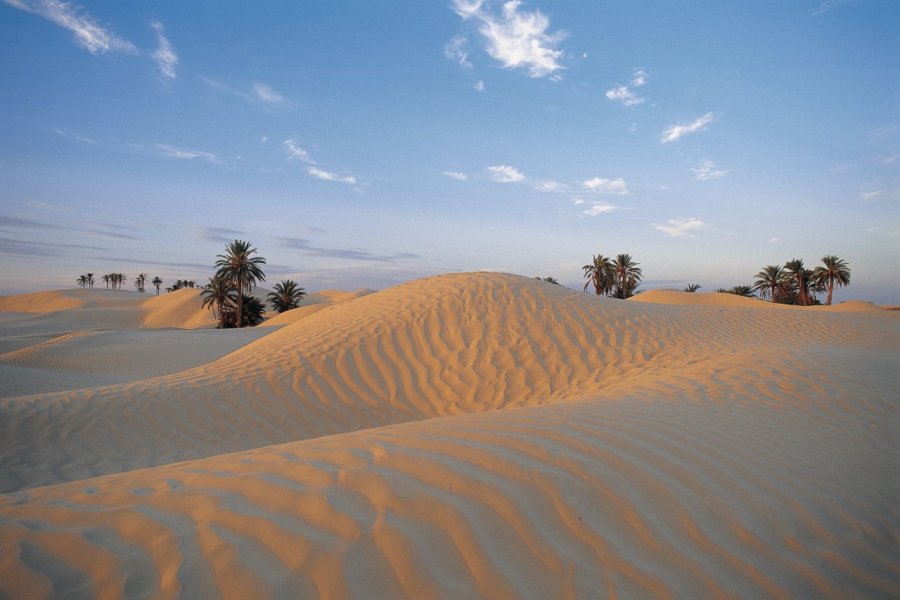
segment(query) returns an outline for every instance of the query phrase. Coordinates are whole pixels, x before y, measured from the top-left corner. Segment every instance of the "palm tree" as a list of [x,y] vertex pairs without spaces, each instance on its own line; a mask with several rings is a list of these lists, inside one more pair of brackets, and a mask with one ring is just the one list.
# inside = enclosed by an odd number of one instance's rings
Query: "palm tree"
[[813,279],[814,283],[827,289],[826,305],[832,305],[833,292],[835,287],[841,287],[849,285],[851,272],[848,264],[842,259],[833,255],[828,255],[820,259],[825,266],[819,266],[814,269],[813,274]]
[[702,287],[700,284],[695,284],[691,283],[693,284],[688,284],[683,290],[683,292],[694,293]]
[[109,274],[104,274],[101,279],[103,280],[106,285],[106,289],[109,289],[109,284],[111,279],[111,275]]
[[267,295],[267,299],[272,303],[275,312],[280,313],[297,307],[306,294],[303,287],[297,287],[297,283],[291,280],[284,280],[274,286],[273,291]]
[[799,305],[804,306],[808,306],[812,304],[810,289],[810,283],[812,272],[804,267],[802,259],[793,259],[785,263],[784,268],[786,272],[786,276],[796,291]]
[[632,297],[642,278],[642,271],[629,254],[619,254],[613,262],[612,267],[615,277],[615,288],[613,296],[618,298],[625,299]]
[[86,274],[82,274],[76,279],[76,283],[78,287],[82,287],[83,288],[88,286],[88,279]]
[[94,280],[94,273],[88,273],[86,274],[87,282],[88,284],[91,289],[93,288]]
[[147,277],[147,274],[143,273],[139,273],[136,277],[133,283],[138,292],[145,293],[145,285]]
[[236,324],[240,328],[243,322],[242,311],[244,291],[249,292],[256,283],[265,280],[265,276],[260,266],[266,263],[266,259],[260,256],[253,256],[258,251],[251,247],[250,243],[242,240],[235,240],[226,246],[226,253],[218,256],[216,265],[219,269],[218,273],[230,281],[238,293]]
[[[265,304],[257,297],[250,295],[244,294],[240,304],[243,308],[241,315],[240,327],[252,327],[262,322],[265,311]],[[226,321],[226,326],[237,326],[236,313],[234,305],[229,304],[224,307],[227,316]]]
[[786,274],[782,267],[775,265],[768,265],[755,275],[755,282],[752,287],[753,291],[757,292],[760,298],[764,299],[768,297],[772,302],[776,302],[783,291]]
[[715,291],[718,293],[723,293],[752,298],[753,297],[753,290],[752,286],[742,285],[736,285],[729,289],[720,288]]
[[226,307],[235,304],[237,300],[237,291],[228,280],[220,276],[215,276],[210,278],[206,287],[200,292],[203,299],[202,308],[212,308],[215,317],[219,318],[219,328],[225,328],[226,324]]
[[613,288],[615,275],[612,269],[612,263],[609,257],[601,255],[592,255],[592,263],[583,266],[584,276],[588,281],[583,287],[585,292],[592,284],[596,295],[609,294]]
[[159,295],[160,291],[161,283],[162,285],[163,281],[159,276],[155,276],[151,283],[155,286],[156,290],[156,295]]
[[560,285],[557,279],[551,276],[547,276],[542,278],[540,277],[536,277],[536,279],[549,283],[556,285]]

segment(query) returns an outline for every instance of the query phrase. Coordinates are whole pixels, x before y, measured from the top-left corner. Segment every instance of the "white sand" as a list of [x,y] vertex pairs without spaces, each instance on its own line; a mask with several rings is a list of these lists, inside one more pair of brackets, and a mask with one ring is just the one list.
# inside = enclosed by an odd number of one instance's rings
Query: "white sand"
[[[78,334],[9,351],[20,361],[7,368],[133,377],[110,386],[0,399],[0,529],[0,597],[46,596],[415,598],[712,597],[900,597],[898,418],[900,314],[866,307],[787,309],[719,294],[642,293],[642,302],[624,302],[582,294],[528,278],[485,273],[440,276],[371,294],[334,295],[325,308],[285,314],[262,336],[209,362],[185,362],[178,372],[141,371],[153,352],[128,350],[128,333],[197,335],[191,331],[131,330]],[[28,336],[20,315],[1,315],[1,332]],[[158,310],[161,322],[195,323],[189,309]],[[55,297],[54,319],[88,309]],[[159,350],[188,340],[157,338]],[[0,298],[0,309],[31,301]],[[243,332],[202,331],[212,339]],[[112,364],[103,336],[121,357]],[[149,327],[146,305],[136,326]],[[166,370],[178,368],[178,356],[167,358]]]

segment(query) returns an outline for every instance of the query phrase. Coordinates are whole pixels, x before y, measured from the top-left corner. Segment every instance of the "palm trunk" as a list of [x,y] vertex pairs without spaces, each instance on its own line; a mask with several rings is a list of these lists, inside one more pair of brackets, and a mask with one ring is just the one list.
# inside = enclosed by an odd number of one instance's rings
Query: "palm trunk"
[[828,291],[826,302],[826,305],[830,306],[832,303],[832,298],[834,286],[834,282],[829,282]]

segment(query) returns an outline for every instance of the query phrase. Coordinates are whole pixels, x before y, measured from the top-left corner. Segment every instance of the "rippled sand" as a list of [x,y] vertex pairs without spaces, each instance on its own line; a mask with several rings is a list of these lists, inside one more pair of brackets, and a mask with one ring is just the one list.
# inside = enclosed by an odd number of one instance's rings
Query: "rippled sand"
[[[715,294],[646,293],[636,303],[605,299],[517,276],[480,273],[427,278],[376,293],[326,294],[302,312],[278,316],[269,327],[248,331],[158,330],[154,327],[198,325],[197,306],[159,297],[159,306],[120,307],[114,331],[81,331],[71,317],[84,309],[61,295],[51,301],[0,299],[0,310],[26,310],[73,327],[62,337],[44,327],[44,340],[23,342],[38,326],[19,313],[0,314],[0,342],[12,349],[0,356],[0,374],[15,373],[19,386],[29,387],[29,371],[45,378],[122,376],[112,385],[0,398],[0,596],[431,598],[899,597],[900,593],[900,469],[899,464],[900,315],[857,302],[826,309],[787,308]],[[173,336],[154,350],[128,350],[127,335]],[[117,367],[102,355],[107,341],[119,350]],[[192,353],[191,336],[204,336]]]

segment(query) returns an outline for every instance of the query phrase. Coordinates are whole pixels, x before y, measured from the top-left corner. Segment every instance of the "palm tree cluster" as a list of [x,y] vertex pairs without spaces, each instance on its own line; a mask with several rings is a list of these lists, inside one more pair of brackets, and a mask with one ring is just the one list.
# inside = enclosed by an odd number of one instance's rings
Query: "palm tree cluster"
[[148,277],[146,273],[141,273],[135,277],[133,284],[137,291],[143,293],[145,292],[145,288],[147,277]]
[[585,292],[592,285],[596,295],[605,295],[616,298],[625,299],[634,296],[642,278],[642,270],[629,254],[620,254],[614,259],[602,255],[594,255],[591,263],[583,267],[584,277],[588,280],[584,287]]
[[112,285],[112,289],[121,289],[122,284],[127,280],[126,274],[120,273],[107,273],[102,276],[103,281],[105,282],[108,290]]
[[298,287],[297,283],[291,280],[284,280],[275,285],[272,292],[268,294],[267,298],[272,305],[276,313],[281,313],[298,307],[306,293],[303,287]]
[[250,243],[242,240],[236,240],[226,245],[225,254],[218,255],[216,263],[217,270],[203,291],[203,306],[212,308],[219,320],[220,328],[252,326],[262,321],[265,308],[262,302],[249,294],[255,284],[266,279],[261,267],[266,263],[266,259],[257,255],[257,249],[252,247]]
[[187,288],[195,288],[197,283],[193,280],[182,280],[178,279],[173,285],[166,288],[168,292],[176,291],[180,289]]
[[94,273],[85,273],[76,278],[76,286],[84,288],[93,288],[94,280]]
[[151,282],[154,286],[156,289],[156,295],[158,296],[160,292],[160,288],[163,282],[163,281],[159,276],[155,276],[153,280]]
[[752,286],[744,285],[736,285],[729,289],[721,288],[717,289],[715,293],[723,293],[735,295],[745,297],[754,298],[753,290]]
[[793,259],[786,262],[783,267],[775,265],[767,265],[755,277],[755,282],[751,289],[759,294],[759,298],[768,299],[772,302],[807,306],[820,303],[816,294],[827,293],[825,305],[832,305],[834,287],[849,286],[851,271],[849,265],[842,259],[833,255],[826,255],[821,259],[822,265],[812,269],[806,268],[802,259]]

